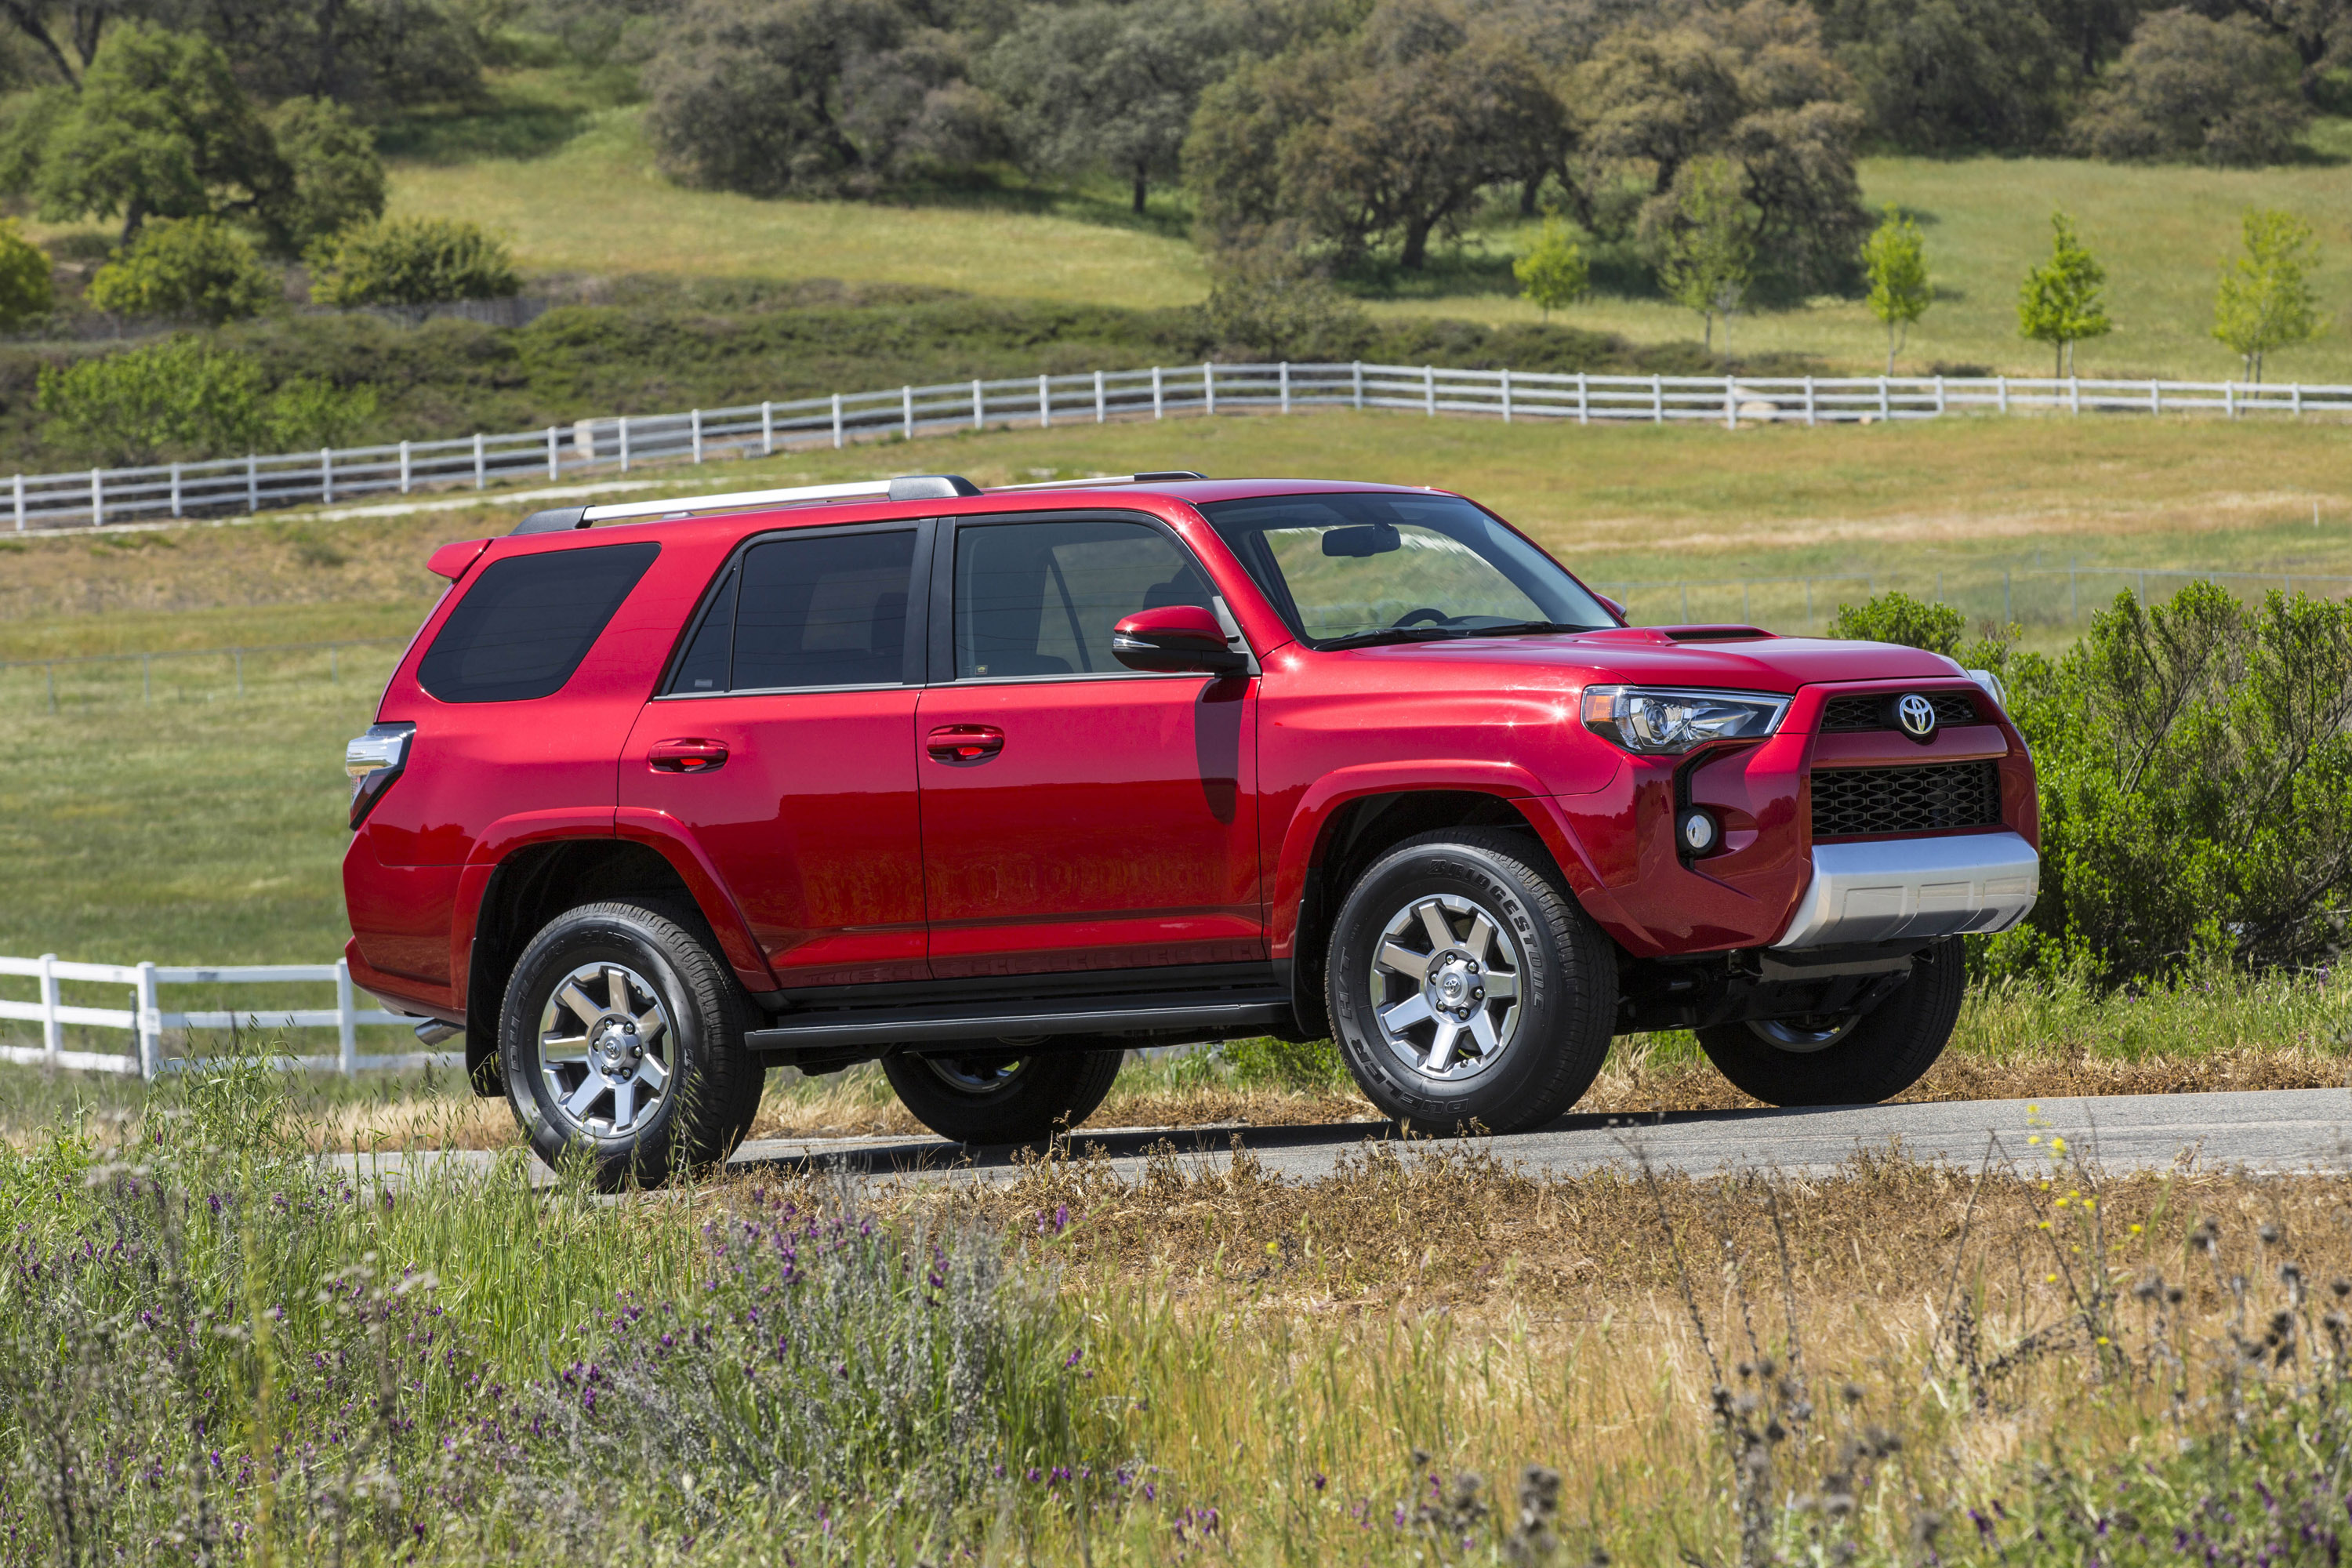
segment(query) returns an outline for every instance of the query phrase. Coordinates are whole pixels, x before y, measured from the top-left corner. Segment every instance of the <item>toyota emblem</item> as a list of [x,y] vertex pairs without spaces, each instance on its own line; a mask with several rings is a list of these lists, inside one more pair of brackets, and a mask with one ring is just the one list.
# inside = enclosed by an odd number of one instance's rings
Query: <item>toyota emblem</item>
[[1896,703],[1896,719],[1902,730],[1914,740],[1925,742],[1932,738],[1937,727],[1937,716],[1932,701],[1922,696],[1915,693],[1904,695]]

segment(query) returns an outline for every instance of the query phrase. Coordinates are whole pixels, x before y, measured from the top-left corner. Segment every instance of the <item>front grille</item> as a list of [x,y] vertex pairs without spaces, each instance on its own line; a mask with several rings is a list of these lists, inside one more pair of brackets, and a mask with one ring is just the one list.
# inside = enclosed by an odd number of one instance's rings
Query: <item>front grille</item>
[[1999,826],[2001,821],[1998,763],[1986,762],[1885,768],[1818,770],[1811,774],[1813,837],[1817,838],[1862,835],[1917,834]]
[[[1828,700],[1819,729],[1823,732],[1879,731],[1897,728],[1888,714],[1892,705],[1903,693],[1841,696]],[[1961,691],[1943,691],[1926,694],[1933,704],[1938,727],[1973,724],[1979,721],[1979,712],[1972,694]]]

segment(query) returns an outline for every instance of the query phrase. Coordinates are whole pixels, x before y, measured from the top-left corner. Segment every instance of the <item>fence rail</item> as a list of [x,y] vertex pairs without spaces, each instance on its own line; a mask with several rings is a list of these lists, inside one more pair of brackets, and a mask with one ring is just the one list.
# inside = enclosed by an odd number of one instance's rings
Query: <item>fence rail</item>
[[[41,1025],[41,1046],[0,1046],[0,1060],[137,1075],[148,1079],[198,1065],[195,1058],[162,1056],[165,1030],[263,1028],[298,1030],[333,1028],[338,1032],[337,1054],[275,1058],[281,1065],[350,1074],[362,1070],[403,1070],[456,1067],[463,1061],[462,1053],[359,1053],[355,1030],[362,1026],[415,1025],[415,1017],[360,1005],[346,960],[325,965],[164,966],[148,963],[128,965],[73,963],[48,953],[36,959],[0,957],[0,975],[36,979],[40,986],[37,1001],[0,1000],[0,1017]],[[260,1007],[236,1010],[163,1011],[157,988],[168,985],[280,984],[332,983],[336,1004],[331,1008]],[[127,986],[132,990],[130,1008],[109,1008],[68,1005],[60,1000],[61,982]],[[125,1030],[133,1036],[129,1052],[66,1050],[62,1045],[65,1026]]]
[[226,659],[237,696],[246,695],[247,655],[257,658],[297,653],[328,652],[330,682],[340,680],[342,649],[406,645],[407,637],[391,637],[99,655],[69,656],[48,658],[0,660],[0,671],[40,669],[48,712],[59,712],[58,673],[61,667],[68,671],[93,667],[138,663],[141,668],[141,701],[152,702],[154,692],[154,666],[157,660]]
[[61,474],[14,475],[6,500],[16,531],[174,518],[257,514],[268,510],[455,487],[486,489],[493,479],[540,479],[658,462],[688,461],[989,428],[1341,406],[1523,420],[1822,424],[1934,418],[1964,412],[2214,412],[2231,418],[2257,415],[2352,414],[2352,386],[1997,377],[1645,377],[1357,363],[1206,363],[899,387],[684,413],[594,417],[530,431]]

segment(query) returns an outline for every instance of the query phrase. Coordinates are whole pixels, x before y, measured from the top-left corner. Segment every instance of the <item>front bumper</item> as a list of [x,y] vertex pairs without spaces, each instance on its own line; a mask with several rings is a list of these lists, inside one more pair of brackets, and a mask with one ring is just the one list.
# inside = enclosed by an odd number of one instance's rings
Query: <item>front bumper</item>
[[2007,931],[2028,914],[2038,894],[2039,861],[2034,847],[2017,833],[2006,832],[1815,845],[1812,850],[1812,876],[1786,931],[1772,947],[1789,950]]

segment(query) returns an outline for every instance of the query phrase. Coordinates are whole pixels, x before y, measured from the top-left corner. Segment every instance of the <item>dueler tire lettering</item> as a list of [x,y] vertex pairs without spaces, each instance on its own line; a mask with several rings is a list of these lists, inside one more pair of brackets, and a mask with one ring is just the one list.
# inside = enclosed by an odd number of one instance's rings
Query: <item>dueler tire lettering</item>
[[[754,1006],[713,949],[698,914],[661,902],[633,900],[594,903],[567,911],[541,930],[517,963],[500,1010],[499,1056],[509,1103],[535,1152],[551,1166],[583,1156],[603,1190],[657,1184],[677,1172],[705,1169],[724,1160],[747,1133],[758,1109],[765,1070],[741,1040],[754,1021]],[[617,1097],[586,1103],[605,1112],[605,1127],[561,1089],[564,1069],[547,1071],[560,1053],[541,1051],[542,1025],[552,1000],[569,983],[579,987],[580,1007],[559,1011],[556,1033],[596,1029],[579,1016],[581,1009],[596,1010],[609,1026],[629,1008],[651,1018],[658,1006],[661,1026],[644,1054],[659,1057],[662,1079],[650,1110],[622,1131],[610,1131],[622,1108]]]
[[1430,833],[1398,846],[1367,869],[1349,891],[1334,921],[1326,979],[1335,1040],[1360,1087],[1381,1111],[1433,1131],[1475,1127],[1498,1134],[1542,1125],[1567,1110],[1591,1085],[1606,1056],[1617,1006],[1614,952],[1561,883],[1538,845],[1527,836],[1500,830],[1462,828]]

